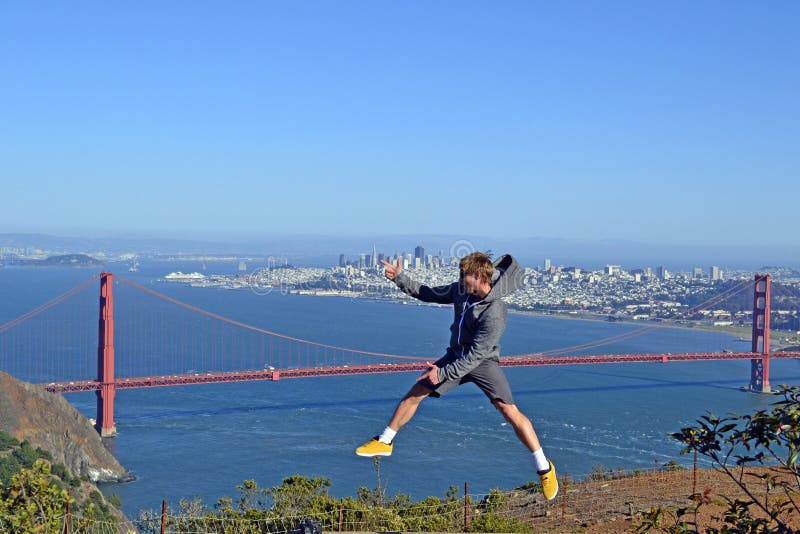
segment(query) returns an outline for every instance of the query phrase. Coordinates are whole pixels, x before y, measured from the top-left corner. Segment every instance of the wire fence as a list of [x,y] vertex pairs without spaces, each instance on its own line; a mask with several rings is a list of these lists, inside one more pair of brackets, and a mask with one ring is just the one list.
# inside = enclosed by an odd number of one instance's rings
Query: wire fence
[[472,494],[465,483],[464,493],[443,499],[431,498],[421,501],[373,503],[367,506],[352,498],[338,499],[331,497],[312,511],[299,507],[297,512],[277,512],[268,508],[252,509],[208,509],[196,502],[188,503],[183,501],[175,508],[162,501],[161,511],[141,512],[138,518],[117,522],[98,521],[67,515],[57,519],[60,529],[51,531],[66,534],[209,534],[213,533],[236,534],[317,534],[304,519],[311,519],[323,532],[535,532],[561,533],[585,531],[589,527],[623,519],[634,526],[639,515],[656,507],[676,508],[692,505],[693,497],[709,491],[719,495],[735,496],[736,488],[726,483],[717,471],[672,466],[631,471],[598,469],[582,477],[561,476],[558,496],[547,502],[536,483],[509,491],[494,490],[487,494]]

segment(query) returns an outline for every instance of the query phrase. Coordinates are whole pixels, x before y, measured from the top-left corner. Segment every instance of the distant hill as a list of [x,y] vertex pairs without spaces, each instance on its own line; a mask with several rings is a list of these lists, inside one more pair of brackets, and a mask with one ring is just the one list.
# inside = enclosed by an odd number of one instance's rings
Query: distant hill
[[63,255],[56,255],[40,260],[11,258],[1,261],[7,265],[26,266],[53,267],[91,268],[103,266],[103,262],[84,254],[65,254]]

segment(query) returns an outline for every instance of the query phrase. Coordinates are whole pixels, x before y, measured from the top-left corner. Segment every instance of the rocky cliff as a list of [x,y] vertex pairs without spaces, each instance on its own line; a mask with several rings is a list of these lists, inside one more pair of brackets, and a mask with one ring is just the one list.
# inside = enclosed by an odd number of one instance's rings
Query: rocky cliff
[[40,386],[19,381],[0,371],[0,428],[21,441],[27,440],[34,446],[50,452],[55,463],[63,463],[74,476],[87,475],[93,482],[121,482],[133,479],[104,446],[100,437],[89,421],[64,399],[62,395],[47,392]]

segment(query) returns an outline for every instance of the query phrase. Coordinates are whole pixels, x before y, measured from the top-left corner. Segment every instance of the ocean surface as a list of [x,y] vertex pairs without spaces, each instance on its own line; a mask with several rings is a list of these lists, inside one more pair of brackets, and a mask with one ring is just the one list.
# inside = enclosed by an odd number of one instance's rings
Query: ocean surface
[[[398,400],[415,381],[412,373],[125,390],[116,394],[115,413],[118,435],[106,444],[137,480],[129,483],[103,485],[103,492],[120,496],[126,515],[159,508],[163,498],[174,506],[179,499],[198,497],[213,505],[222,496],[237,497],[236,485],[253,478],[262,487],[278,486],[283,478],[295,474],[330,478],[334,496],[354,495],[360,486],[375,487],[379,479],[372,460],[354,456],[354,448],[383,429]],[[746,413],[767,407],[775,398],[741,391],[749,380],[749,362],[674,362],[666,364],[627,364],[505,369],[519,408],[531,418],[546,451],[560,472],[579,478],[598,468],[648,469],[672,460],[689,466],[692,458],[679,456],[680,444],[667,436],[706,414]],[[202,271],[199,263],[142,263],[138,272],[127,272],[127,264],[108,264],[106,269],[179,300],[230,318],[294,337],[362,350],[437,357],[447,343],[450,309],[339,297],[320,297],[192,287],[160,281],[169,271]],[[450,486],[462,487],[468,481],[471,494],[517,486],[536,478],[530,456],[507,425],[478,389],[468,384],[440,399],[426,399],[414,419],[397,435],[394,455],[380,462],[380,480],[389,494],[404,493],[415,499],[444,495]],[[537,352],[608,338],[637,327],[623,324],[511,314],[501,350],[506,355]],[[5,324],[96,274],[82,269],[0,268],[0,324]],[[663,327],[645,335],[594,350],[599,353],[719,351],[724,349],[747,350],[749,343],[724,334]],[[800,382],[800,362],[772,361],[772,384]],[[95,395],[67,394],[66,398],[88,417],[95,417]],[[235,273],[238,263],[208,263],[204,273]]]

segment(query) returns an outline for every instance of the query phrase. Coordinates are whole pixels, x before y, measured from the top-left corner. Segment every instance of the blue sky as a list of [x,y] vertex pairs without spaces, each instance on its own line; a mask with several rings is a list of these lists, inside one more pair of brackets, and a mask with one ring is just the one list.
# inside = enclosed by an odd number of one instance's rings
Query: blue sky
[[2,184],[0,232],[46,232],[64,235],[121,233],[188,237],[309,233],[339,235],[436,234],[627,240],[655,243],[800,246],[797,218],[800,178],[800,2],[468,2],[17,2],[0,3],[0,169]]

